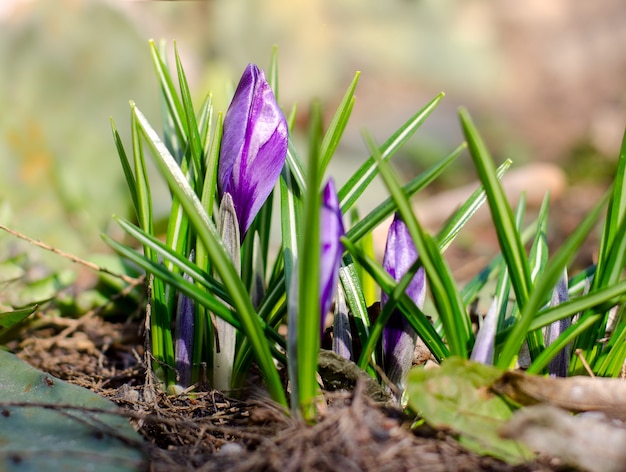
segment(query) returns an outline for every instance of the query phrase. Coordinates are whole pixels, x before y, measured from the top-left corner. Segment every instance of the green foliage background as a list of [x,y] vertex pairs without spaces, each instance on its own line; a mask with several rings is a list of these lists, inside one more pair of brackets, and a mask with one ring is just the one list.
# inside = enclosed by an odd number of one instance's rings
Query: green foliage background
[[[109,116],[128,116],[127,101],[132,98],[143,103],[146,114],[156,114],[158,103],[146,42],[122,13],[100,2],[55,1],[38,1],[22,12],[18,9],[0,26],[0,189],[0,198],[10,205],[12,216],[5,224],[63,250],[84,256],[101,246],[99,234],[110,225],[112,213],[119,213],[129,206],[127,192],[111,141]],[[51,263],[59,263],[58,257],[46,257]]]

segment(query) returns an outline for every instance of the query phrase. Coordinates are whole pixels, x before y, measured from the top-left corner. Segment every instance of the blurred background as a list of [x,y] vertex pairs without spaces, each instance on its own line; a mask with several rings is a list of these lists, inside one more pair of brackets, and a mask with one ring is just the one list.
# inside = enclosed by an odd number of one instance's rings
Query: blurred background
[[[134,100],[156,127],[160,126],[156,85],[147,45],[148,38],[176,41],[198,103],[210,89],[215,93],[218,109],[226,110],[229,92],[249,61],[266,68],[274,44],[279,47],[280,103],[287,110],[299,103],[299,127],[306,130],[306,109],[311,98],[319,98],[330,117],[357,69],[361,74],[353,116],[333,170],[340,182],[367,157],[360,131],[366,127],[380,142],[442,90],[447,96],[396,161],[407,178],[443,156],[462,141],[456,108],[468,107],[498,162],[510,157],[517,168],[533,162],[553,163],[562,169],[571,184],[603,184],[612,174],[626,120],[626,4],[621,0],[482,1],[478,0],[205,0],[187,1],[93,0],[1,0],[0,9],[0,222],[66,251],[83,256],[101,248],[100,232],[112,231],[111,214],[128,214],[128,196],[110,130],[110,116],[128,141],[129,115],[128,100]],[[468,156],[442,182],[451,188],[474,180]],[[374,188],[375,203],[380,202],[381,192]]]

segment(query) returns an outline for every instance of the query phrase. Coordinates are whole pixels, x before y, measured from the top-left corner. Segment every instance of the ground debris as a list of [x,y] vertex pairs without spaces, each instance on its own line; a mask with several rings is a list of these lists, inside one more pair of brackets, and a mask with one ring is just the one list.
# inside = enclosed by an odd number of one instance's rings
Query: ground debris
[[573,415],[566,411],[548,404],[540,404],[519,410],[501,432],[507,437],[523,441],[537,451],[550,454],[560,458],[563,462],[590,472],[622,472],[626,463],[626,452],[623,447],[626,442],[626,428],[622,422],[606,417],[605,414],[596,412]]
[[576,376],[565,378],[556,378],[525,374],[521,372],[510,371],[505,373],[492,387],[494,391],[507,396],[522,405],[532,405],[538,403],[545,403],[575,412],[595,411],[605,413],[608,417],[622,421],[626,420],[626,383],[623,379]]
[[[363,382],[356,380],[356,388],[325,393],[326,406],[313,426],[296,420],[257,390],[243,400],[235,400],[215,391],[173,396],[157,391],[146,372],[138,324],[116,323],[94,317],[84,321],[66,336],[56,336],[67,327],[50,323],[42,324],[39,329],[26,331],[24,340],[10,345],[11,349],[34,366],[57,377],[87,388],[116,402],[133,425],[145,437],[144,452],[149,458],[149,470],[156,472],[199,470],[204,471],[337,471],[474,471],[478,470],[512,472],[569,470],[553,460],[545,459],[516,466],[466,451],[449,434],[423,427],[413,431],[411,426],[415,418],[370,398]],[[89,349],[79,349],[86,344],[85,335],[89,341]],[[44,341],[56,335],[54,344]]]

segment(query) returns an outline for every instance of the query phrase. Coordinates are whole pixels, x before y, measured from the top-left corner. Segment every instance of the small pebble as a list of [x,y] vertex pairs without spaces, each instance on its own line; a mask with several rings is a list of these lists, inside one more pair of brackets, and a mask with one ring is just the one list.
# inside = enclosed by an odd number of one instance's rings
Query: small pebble
[[218,454],[227,455],[241,454],[244,450],[244,449],[240,444],[236,443],[227,443],[222,446],[218,452]]

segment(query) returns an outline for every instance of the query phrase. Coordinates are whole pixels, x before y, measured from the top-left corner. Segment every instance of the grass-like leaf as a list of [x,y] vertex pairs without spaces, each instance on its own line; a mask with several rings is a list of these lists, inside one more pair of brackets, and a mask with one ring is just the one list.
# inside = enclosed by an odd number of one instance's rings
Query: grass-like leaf
[[[152,308],[150,320],[150,332],[153,354],[157,363],[169,366],[174,366],[174,355],[173,342],[170,329],[171,316],[167,308],[168,300],[166,288],[160,279],[156,279],[150,282],[152,286],[151,295],[151,304]],[[131,102],[131,124],[135,186],[137,197],[137,212],[139,224],[147,233],[154,233],[152,205],[152,200],[147,169],[143,149],[141,131],[134,112],[136,108],[133,102]],[[155,262],[158,258],[149,246],[144,246],[145,255]],[[168,369],[164,369],[164,379],[167,386],[172,380]]]
[[[299,232],[298,228],[302,228],[303,210],[301,187],[296,182],[291,168],[285,165],[282,171],[280,181],[282,249],[282,259],[283,263],[281,276],[274,280],[274,284],[270,284],[270,291],[276,294],[285,293],[285,301],[297,299],[298,284],[293,272],[297,270]],[[299,379],[297,328],[293,330],[293,323],[297,326],[298,322],[296,311],[298,307],[288,306],[290,317],[288,323],[289,328],[287,348],[289,378],[293,385],[291,394],[292,410],[299,406]]]
[[198,113],[197,120],[200,140],[203,151],[203,155],[208,156],[211,143],[210,137],[211,135],[211,130],[213,123],[213,116],[214,114],[212,93],[209,93],[205,98]]
[[117,217],[113,217],[124,231],[143,245],[149,247],[159,256],[175,265],[179,273],[185,273],[202,286],[228,304],[232,304],[229,293],[225,291],[222,283],[219,282],[196,263],[190,262],[188,258],[184,257],[179,253],[156,238],[128,221]]
[[[506,368],[511,366],[519,351],[533,321],[540,309],[546,302],[568,264],[576,253],[578,249],[594,226],[606,201],[606,197],[594,208],[556,252],[536,281],[531,296],[526,305],[521,308],[520,318],[513,326],[512,332],[507,337],[497,365]],[[534,360],[532,365],[540,365],[539,359],[545,356],[546,352],[556,349],[557,342],[554,342]],[[569,327],[564,333],[570,332]]]
[[[617,169],[603,230],[596,271],[591,288],[593,290],[610,285],[618,281],[626,263],[626,192],[623,187],[626,173],[626,134],[625,132],[620,151]],[[589,330],[576,341],[575,349],[581,349],[585,359],[593,366],[601,350],[601,346],[595,341],[603,336],[608,318],[608,313],[599,313],[595,311],[587,311],[581,315],[581,318],[593,317],[596,321]],[[574,357],[571,367],[572,372],[580,372],[584,368],[578,359]]]
[[[347,231],[346,236],[353,242],[357,242],[362,238],[368,234],[383,221],[394,213],[397,209],[397,204],[393,198],[389,197]],[[420,174],[403,187],[403,190],[408,197],[412,196],[435,180],[449,165],[453,163],[465,148],[465,144],[462,144],[446,157],[432,166],[428,169]]]
[[[231,324],[236,328],[240,330],[244,329],[236,313],[218,297],[219,290],[215,292],[203,290],[193,283],[189,282],[180,274],[174,273],[130,248],[116,241],[103,234],[103,239],[118,253],[154,275],[165,283],[173,287],[199,304],[207,308],[213,313]],[[261,322],[261,326],[267,337],[284,348],[285,345],[284,338],[268,325]],[[193,273],[195,282],[199,281],[202,278],[197,278],[198,272]],[[284,361],[284,356],[277,356],[282,361]]]
[[123,170],[128,188],[131,196],[131,200],[133,204],[133,208],[138,219],[139,217],[139,205],[135,178],[126,152],[120,136],[112,118],[111,120],[111,124],[114,140]]
[[204,159],[203,148],[193,106],[191,95],[185,73],[176,46],[175,49],[175,56],[180,92],[182,99],[183,109],[187,132],[187,151],[190,155],[193,170],[192,177],[194,183],[193,187],[199,192],[202,188],[202,181],[205,172],[204,167]]
[[529,326],[530,330],[539,329],[552,323],[581,312],[598,306],[602,310],[606,310],[620,302],[626,292],[626,281],[622,281],[611,286],[600,289],[583,296],[562,303],[556,306],[543,309],[537,315]]
[[307,181],[306,172],[302,165],[302,160],[299,155],[294,146],[291,137],[289,140],[287,153],[286,160],[286,164],[289,168],[291,172],[292,177],[298,186],[300,190],[300,192],[304,193],[306,189],[306,179]]
[[[547,230],[549,195],[546,195],[541,205],[537,220],[537,224],[535,237],[531,245],[529,256],[529,264],[531,272],[531,281],[535,283],[540,273],[544,271],[549,258],[548,251],[547,235]],[[535,331],[530,331],[527,336],[527,342],[531,358],[534,359],[545,348],[543,334],[540,330]]]
[[[358,289],[360,293],[360,297],[364,299],[365,306],[370,306],[378,300],[379,292],[374,281],[365,270],[360,267],[358,263],[354,263],[354,270],[359,282]],[[375,252],[373,232],[371,231],[360,238],[357,244],[364,252],[374,259],[375,256]],[[357,208],[353,208],[350,212],[350,226],[352,227],[362,221]]]
[[[605,274],[606,270],[603,266],[610,262],[611,250],[615,240],[620,236],[619,228],[626,216],[626,192],[624,188],[624,182],[626,170],[626,132],[623,139],[618,162],[618,166],[613,183],[613,189],[607,210],[607,217],[604,224],[597,265],[596,274],[601,274]],[[594,288],[603,282],[603,275],[601,275],[594,283]]]
[[613,330],[612,334],[601,355],[595,365],[595,370],[598,376],[619,378],[621,375],[626,357],[626,344],[623,339],[626,339],[626,323],[624,323],[624,306],[623,303],[620,307],[619,317],[620,321]]
[[180,201],[188,217],[198,236],[202,241],[214,268],[230,294],[244,333],[251,343],[258,363],[265,379],[271,396],[277,402],[282,405],[286,405],[286,400],[282,386],[271,356],[269,347],[264,337],[259,319],[252,305],[247,292],[236,271],[213,223],[209,218],[194,190],[190,185],[176,162],[142,113],[136,107],[133,114],[152,151],[153,156],[161,173],[166,180],[172,192]]
[[357,71],[336,111],[326,132],[320,146],[320,151],[319,174],[323,175],[339,143],[349,119],[354,105],[355,100],[354,95],[358,81],[361,73]]
[[[484,203],[486,199],[486,193],[481,185],[469,197],[448,219],[437,235],[437,239],[440,250],[444,252],[465,225]],[[499,166],[495,173],[500,180],[510,166],[512,161],[508,160]],[[464,144],[457,149],[459,152],[467,146]]]
[[462,127],[476,169],[480,180],[486,193],[493,221],[503,256],[506,263],[519,307],[523,308],[526,304],[529,295],[531,283],[528,261],[522,243],[520,234],[516,227],[512,212],[503,189],[497,177],[494,164],[484,143],[466,110],[462,109],[459,112]]
[[[209,292],[200,288],[193,283],[186,281],[182,275],[173,272],[162,265],[149,259],[130,248],[112,239],[103,234],[103,239],[117,252],[121,255],[144,269],[199,303],[207,307],[216,314],[237,328],[241,328],[239,321],[225,303],[217,298],[219,291],[213,292]],[[190,273],[194,281],[203,279],[197,270]]]
[[355,269],[354,263],[345,265],[340,268],[339,276],[346,296],[346,300],[352,314],[356,326],[357,334],[362,345],[366,342],[369,335],[369,327],[370,323],[366,303],[361,287],[361,280]]
[[316,376],[320,342],[320,264],[320,219],[319,168],[322,120],[319,105],[314,103],[311,110],[310,143],[307,188],[304,201],[303,228],[302,236],[299,240],[298,256],[297,341],[298,390],[297,405],[304,419],[311,422],[316,413],[315,401],[319,393]]
[[[417,130],[426,119],[434,110],[443,97],[444,93],[440,93],[421,110],[404,123],[380,148],[379,152],[384,160],[390,159],[408,140]],[[378,169],[374,157],[371,156],[352,176],[342,187],[338,192],[338,196],[341,210],[344,214],[352,207],[378,173]]]
[[181,142],[187,142],[185,125],[183,120],[184,112],[183,106],[177,94],[175,86],[169,71],[168,67],[153,40],[152,39],[149,43],[154,67],[158,78],[161,90],[161,94],[164,99],[169,112],[168,114],[173,121],[177,139]]
[[[217,177],[217,173],[221,140],[223,123],[223,118],[220,112],[216,121],[213,137],[210,141],[210,146],[207,154],[206,171],[203,181],[204,185],[200,195],[202,207],[206,209],[207,215],[211,219],[216,198]],[[200,240],[196,240],[196,261],[199,266],[209,268],[210,260],[206,249]]]
[[28,307],[4,312],[0,312],[0,333],[12,327],[25,319],[36,311],[39,306],[36,305]]
[[282,172],[280,182],[281,208],[281,217],[282,245],[284,269],[284,275],[287,292],[289,291],[289,285],[292,280],[292,275],[298,255],[298,241],[299,233],[298,228],[302,228],[302,215],[303,211],[302,196],[297,185],[295,183],[292,172],[285,166]]

